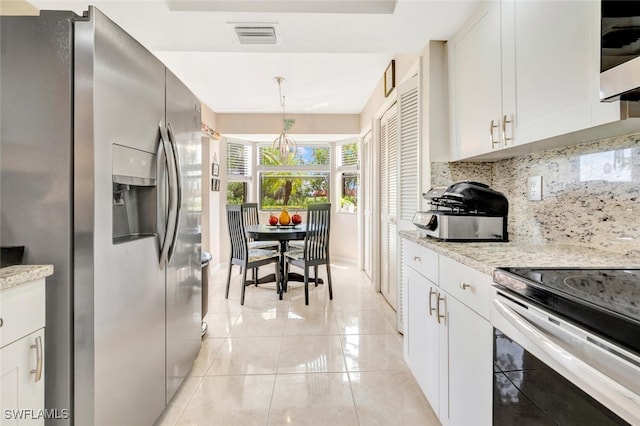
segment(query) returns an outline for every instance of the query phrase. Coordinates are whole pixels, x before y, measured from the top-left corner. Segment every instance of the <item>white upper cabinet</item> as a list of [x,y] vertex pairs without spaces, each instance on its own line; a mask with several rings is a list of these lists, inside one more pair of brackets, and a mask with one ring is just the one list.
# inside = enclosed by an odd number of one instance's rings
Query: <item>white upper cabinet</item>
[[592,71],[590,57],[599,52],[591,47],[591,34],[597,30],[591,26],[591,13],[594,2],[578,1],[543,2],[539,1],[503,1],[502,5],[503,98],[503,113],[511,123],[506,123],[506,136],[503,140],[503,146],[526,143],[590,127],[591,123],[591,82],[594,77],[599,79],[598,68]]
[[501,95],[500,3],[490,2],[481,7],[460,30],[448,44],[450,99],[450,128],[452,155],[454,160],[479,155],[500,147],[498,124],[502,113]]
[[453,160],[464,159],[581,130],[620,119],[618,103],[601,104],[599,100],[599,53],[600,3],[593,1],[548,1],[505,0],[484,5],[449,42],[449,61],[451,108],[451,152]]

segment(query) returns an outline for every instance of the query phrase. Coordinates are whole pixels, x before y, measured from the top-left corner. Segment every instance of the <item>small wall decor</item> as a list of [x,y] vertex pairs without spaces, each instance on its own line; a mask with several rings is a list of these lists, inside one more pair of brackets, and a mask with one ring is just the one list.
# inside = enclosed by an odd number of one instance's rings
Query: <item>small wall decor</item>
[[220,179],[214,178],[212,178],[211,181],[211,191],[219,191],[220,189]]
[[221,138],[221,134],[216,131],[205,124],[201,122],[201,131],[215,140],[220,140]]
[[391,60],[390,64],[386,67],[384,74],[384,92],[386,98],[389,95],[395,86],[395,60]]
[[212,176],[216,177],[219,176],[219,164],[214,162],[213,164],[212,162]]

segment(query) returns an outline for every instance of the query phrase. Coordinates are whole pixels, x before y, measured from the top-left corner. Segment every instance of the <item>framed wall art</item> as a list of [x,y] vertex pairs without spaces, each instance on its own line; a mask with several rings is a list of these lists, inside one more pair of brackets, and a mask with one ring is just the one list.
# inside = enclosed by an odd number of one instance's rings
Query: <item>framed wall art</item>
[[391,61],[385,70],[384,75],[384,92],[386,98],[389,95],[395,86],[395,60],[391,60]]
[[219,191],[220,189],[220,179],[214,178],[212,178],[211,181],[211,191]]

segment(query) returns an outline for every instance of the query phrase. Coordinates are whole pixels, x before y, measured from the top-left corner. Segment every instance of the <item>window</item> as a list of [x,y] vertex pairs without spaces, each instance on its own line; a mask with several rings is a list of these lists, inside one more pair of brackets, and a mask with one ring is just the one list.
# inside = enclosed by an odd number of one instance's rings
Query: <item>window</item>
[[359,174],[358,169],[358,142],[353,140],[337,144],[337,177],[340,190],[338,202],[339,210],[345,212],[356,212],[358,203]]
[[313,145],[299,146],[297,152],[284,158],[280,156],[279,151],[268,145],[259,146],[258,180],[259,184],[259,202],[261,210],[278,210],[285,206],[289,209],[305,209],[310,203],[328,202],[329,198],[330,152],[329,145]]
[[227,204],[240,204],[248,200],[248,191],[251,180],[251,146],[245,143],[241,143],[230,141],[227,142]]

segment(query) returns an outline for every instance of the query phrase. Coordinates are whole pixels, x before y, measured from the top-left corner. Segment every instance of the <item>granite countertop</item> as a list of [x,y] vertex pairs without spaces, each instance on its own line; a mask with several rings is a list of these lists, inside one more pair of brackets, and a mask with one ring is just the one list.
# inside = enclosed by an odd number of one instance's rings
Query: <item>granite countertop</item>
[[26,283],[47,277],[53,274],[53,265],[15,265],[7,267],[0,268],[0,291]]
[[501,267],[574,267],[585,268],[589,267],[606,268],[626,267],[635,268],[640,268],[640,256],[629,256],[570,245],[532,244],[512,242],[487,242],[475,243],[445,242],[429,238],[420,237],[417,231],[401,231],[400,236],[405,238],[486,274],[492,275],[494,269]]

